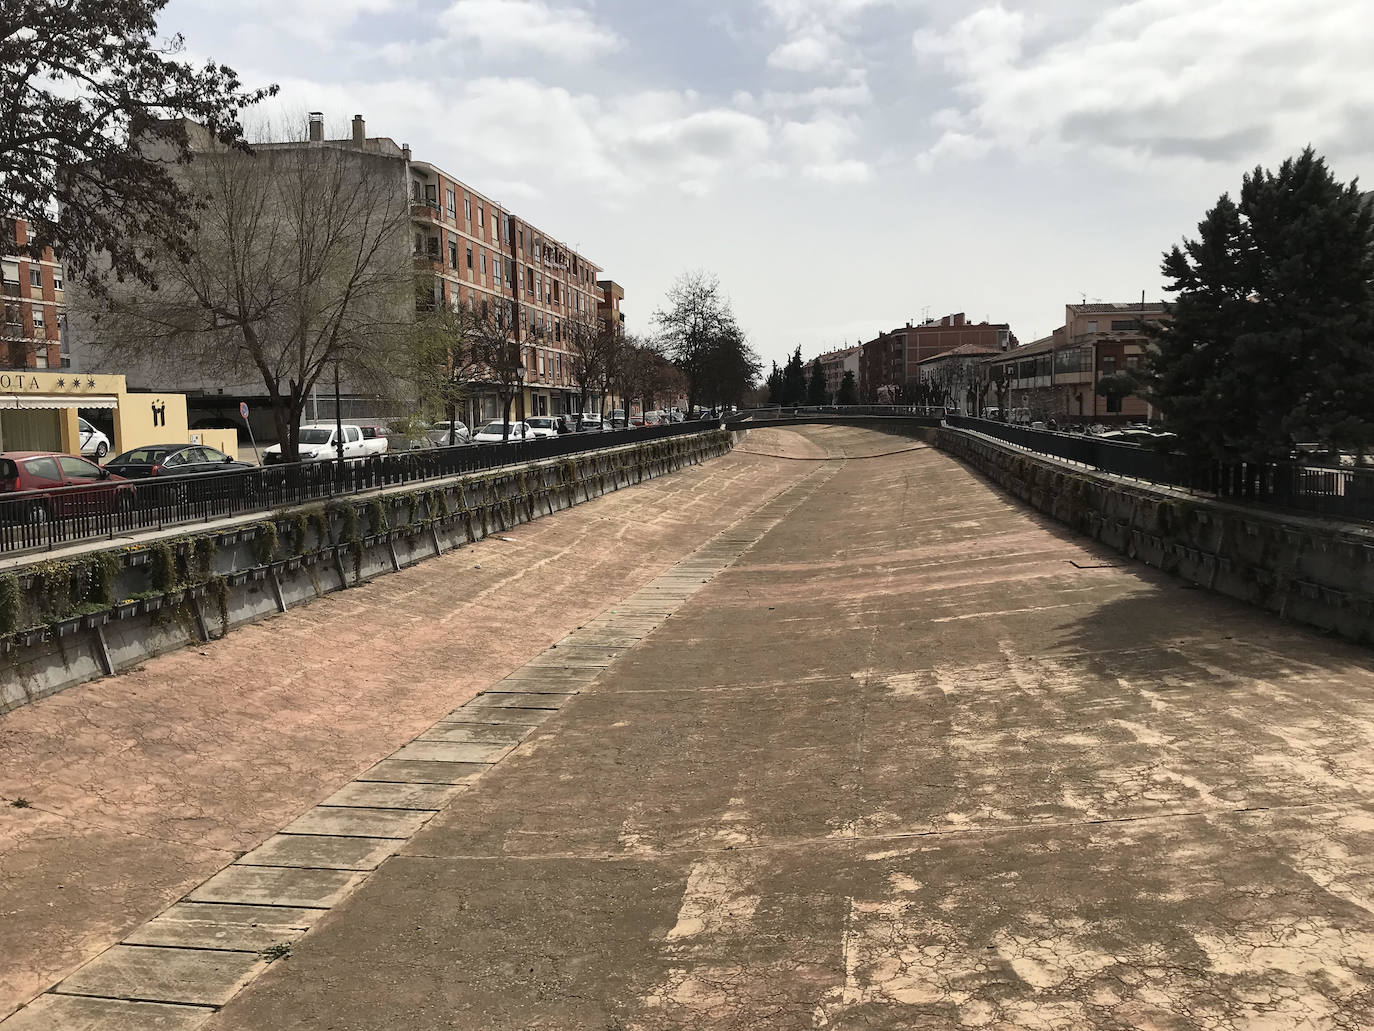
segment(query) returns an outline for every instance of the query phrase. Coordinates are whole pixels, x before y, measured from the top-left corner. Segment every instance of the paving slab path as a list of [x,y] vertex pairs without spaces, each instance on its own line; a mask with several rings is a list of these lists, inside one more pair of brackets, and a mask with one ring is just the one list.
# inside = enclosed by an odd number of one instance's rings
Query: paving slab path
[[[648,580],[809,472],[798,464],[730,456],[593,501],[236,632],[222,641],[156,658],[135,671],[81,686],[0,716],[0,1019],[128,934],[235,858],[251,851],[260,862],[280,855],[281,845],[263,846],[267,838],[447,713]],[[351,786],[347,804],[391,805],[374,786]],[[428,806],[452,787],[438,784],[428,793],[409,786],[407,805]],[[763,439],[784,450],[806,446],[800,437],[767,431]],[[357,848],[342,861],[357,865],[381,853]]]
[[[762,484],[791,471],[784,491],[726,521],[553,648],[532,649],[487,691],[434,722],[337,792],[324,808],[425,813],[411,823],[361,814],[324,826],[318,809],[225,872],[76,975],[69,995],[48,995],[18,1015],[37,1028],[77,1012],[92,1031],[136,1026],[246,1031],[425,1029],[651,1031],[682,1028],[1355,1029],[1374,1025],[1374,656],[1200,591],[1109,554],[1021,507],[945,456],[866,431],[826,426],[755,434],[723,464],[746,465]],[[256,902],[266,924],[295,933],[290,957],[268,965],[241,913]],[[196,945],[210,959],[149,964],[161,942],[194,940],[212,926],[242,947]]]

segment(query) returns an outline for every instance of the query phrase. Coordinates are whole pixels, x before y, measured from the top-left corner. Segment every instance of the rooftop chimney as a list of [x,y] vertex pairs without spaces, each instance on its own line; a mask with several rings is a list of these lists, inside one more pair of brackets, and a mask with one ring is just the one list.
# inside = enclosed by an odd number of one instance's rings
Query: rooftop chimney
[[309,133],[308,138],[310,142],[323,142],[323,116],[322,112],[314,111],[309,113]]
[[408,162],[412,160],[412,154],[411,149],[408,143],[402,145],[402,155],[404,160]]
[[961,327],[966,325],[966,316],[964,313],[960,313],[953,316],[953,325],[957,327]]
[[362,147],[366,139],[366,126],[362,114],[355,114],[352,120],[352,129],[353,141],[356,146]]

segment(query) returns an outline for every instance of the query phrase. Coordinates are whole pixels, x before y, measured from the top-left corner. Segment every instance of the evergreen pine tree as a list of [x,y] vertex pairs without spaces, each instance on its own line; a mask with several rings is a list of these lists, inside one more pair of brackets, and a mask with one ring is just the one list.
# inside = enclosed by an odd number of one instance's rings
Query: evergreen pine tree
[[775,360],[772,364],[772,369],[767,379],[768,405],[781,405],[783,393],[783,374]]
[[1225,461],[1274,461],[1290,456],[1294,442],[1318,442],[1330,449],[1367,450],[1374,441],[1374,210],[1355,185],[1337,182],[1323,161],[1309,148],[1274,174],[1259,168],[1244,178],[1238,204],[1225,194],[1199,225],[1199,238],[1174,247],[1165,257],[1163,271],[1177,297],[1171,306],[1172,321],[1153,330],[1158,346],[1149,361],[1149,395],[1190,454]]
[[829,399],[828,392],[826,388],[826,377],[819,356],[811,363],[808,381],[807,396],[807,404],[817,406],[828,404]]
[[847,370],[843,377],[838,390],[836,403],[840,405],[852,405],[858,403],[858,395],[856,379],[852,370]]
[[797,347],[793,355],[789,358],[783,371],[783,399],[782,404],[786,407],[796,407],[806,403],[806,380],[805,369],[802,360],[800,347]]

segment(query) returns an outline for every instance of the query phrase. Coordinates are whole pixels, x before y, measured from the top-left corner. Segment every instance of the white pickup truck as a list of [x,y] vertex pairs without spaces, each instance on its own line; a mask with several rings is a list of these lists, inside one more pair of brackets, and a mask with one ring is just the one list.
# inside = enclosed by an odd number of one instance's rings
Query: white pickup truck
[[[301,462],[333,460],[338,457],[335,435],[335,426],[331,423],[313,423],[301,426],[299,432],[299,453]],[[350,459],[366,457],[370,452],[359,427],[354,425],[343,425],[343,458]],[[265,465],[283,462],[281,445],[274,445],[265,449],[263,455]]]

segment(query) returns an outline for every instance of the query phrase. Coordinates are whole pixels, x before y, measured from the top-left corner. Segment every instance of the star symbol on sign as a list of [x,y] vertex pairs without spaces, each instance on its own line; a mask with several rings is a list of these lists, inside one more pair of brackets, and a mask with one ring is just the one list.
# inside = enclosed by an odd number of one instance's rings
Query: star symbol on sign
[[93,378],[89,378],[86,385],[90,388],[94,388],[96,386],[96,382]]

